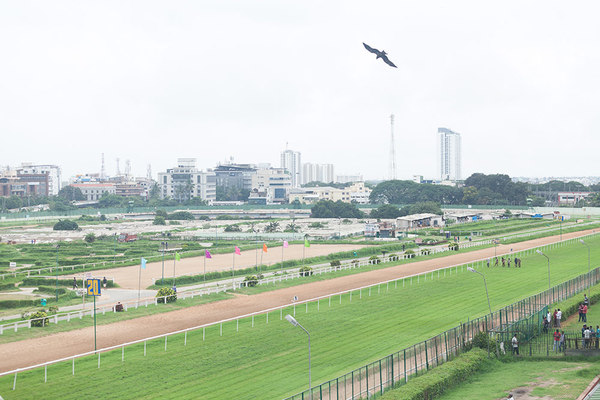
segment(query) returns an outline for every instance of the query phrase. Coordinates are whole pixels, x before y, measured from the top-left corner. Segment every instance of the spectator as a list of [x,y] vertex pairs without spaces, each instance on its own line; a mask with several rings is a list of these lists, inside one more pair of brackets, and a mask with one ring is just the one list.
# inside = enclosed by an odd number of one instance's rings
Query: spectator
[[504,257],[501,258],[502,266],[503,267],[505,267],[505,263],[506,261]]
[[175,283],[172,288],[172,290],[175,292],[173,293],[177,293],[177,289]]
[[600,326],[597,325],[596,330],[596,349],[599,349],[600,335]]
[[543,331],[544,333],[548,333],[549,323],[546,316],[544,316],[543,321]]
[[582,349],[584,346],[585,342],[584,338],[585,340],[585,332],[587,328],[587,326],[588,325],[584,324],[581,330],[582,336]]
[[103,287],[106,288],[107,284],[107,278],[105,277],[103,277],[102,284],[103,282]]
[[487,259],[487,266],[489,269],[490,265],[490,259]]
[[558,308],[556,315],[556,319],[557,327],[559,328],[561,327],[562,311],[559,309]]
[[555,327],[556,327],[556,323],[557,319],[556,320],[557,314],[557,309],[555,309],[552,316],[552,326]]
[[77,282],[75,276],[73,279],[73,290],[76,290],[78,286],[77,287]]
[[583,303],[580,303],[578,308],[578,312],[579,316],[578,322],[582,322],[583,320],[583,315],[582,311],[583,307]]
[[591,332],[588,326],[584,331],[584,348],[589,348],[590,346]]
[[583,322],[587,322],[587,316],[588,306],[584,304],[582,310],[583,318]]
[[559,351],[564,351],[565,349],[565,336],[564,331],[561,331],[561,333],[559,343]]
[[560,333],[558,329],[557,328],[553,334],[553,351],[559,351],[560,341],[561,334]]
[[583,300],[584,305],[589,306],[589,300],[586,294],[584,294],[584,302]]
[[512,258],[508,257],[507,262],[507,267],[510,268],[511,263],[511,259]]
[[115,311],[118,312],[122,312],[123,310],[123,305],[119,302],[118,301],[115,307]]
[[519,351],[518,340],[516,334],[517,333],[515,333],[511,341],[512,345],[512,350],[513,354],[519,355]]

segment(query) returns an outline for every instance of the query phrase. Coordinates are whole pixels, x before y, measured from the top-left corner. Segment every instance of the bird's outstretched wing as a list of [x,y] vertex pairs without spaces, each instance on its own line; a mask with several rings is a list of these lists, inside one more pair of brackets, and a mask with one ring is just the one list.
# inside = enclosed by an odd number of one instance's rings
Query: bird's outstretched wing
[[363,42],[364,47],[370,52],[375,54],[379,54],[380,52],[376,49],[374,49],[369,46]]
[[388,57],[386,55],[382,55],[381,57],[385,63],[391,66],[392,67],[397,68],[397,67],[394,63],[390,61]]

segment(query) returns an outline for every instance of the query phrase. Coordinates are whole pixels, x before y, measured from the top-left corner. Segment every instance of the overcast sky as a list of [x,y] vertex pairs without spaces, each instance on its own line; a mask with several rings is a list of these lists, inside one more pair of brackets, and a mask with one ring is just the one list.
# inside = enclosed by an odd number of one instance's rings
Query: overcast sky
[[[177,157],[197,157],[200,169],[210,168],[231,156],[238,162],[269,162],[279,167],[279,154],[285,147],[302,152],[303,162],[334,163],[336,174],[362,173],[368,179],[382,179],[388,176],[390,131],[389,114],[396,115],[396,149],[399,177],[407,178],[415,174],[435,177],[436,128],[446,127],[462,134],[464,178],[474,172],[507,173],[512,176],[552,176],[599,175],[597,164],[600,135],[600,45],[599,3],[552,1],[391,1],[387,2],[331,1],[33,1],[0,2],[0,164],[16,166],[24,161],[60,164],[64,176],[100,170],[101,152],[105,153],[107,174],[115,173],[115,159],[130,159],[135,175],[144,175],[150,163],[154,174],[175,165]],[[398,68],[390,68],[363,48],[362,42],[386,51]]]

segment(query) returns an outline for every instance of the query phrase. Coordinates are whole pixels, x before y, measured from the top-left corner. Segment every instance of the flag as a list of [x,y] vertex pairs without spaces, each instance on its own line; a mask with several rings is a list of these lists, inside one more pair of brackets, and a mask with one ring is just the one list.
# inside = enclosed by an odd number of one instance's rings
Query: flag
[[263,243],[263,252],[267,252],[267,247],[266,243]]
[[210,259],[211,257],[212,259],[211,254],[208,250],[205,250],[205,257]]
[[235,254],[240,255],[241,255],[241,251],[239,247],[237,246],[235,246]]
[[142,269],[146,269],[146,264],[147,260],[146,259],[142,257],[141,260],[141,267]]
[[178,261],[181,259],[180,254],[176,252],[175,254],[175,258],[177,262]]
[[283,242],[283,246],[284,248],[288,248],[289,246],[288,242],[284,240]]
[[310,247],[310,244],[308,240],[306,239],[305,238],[304,245],[306,247]]

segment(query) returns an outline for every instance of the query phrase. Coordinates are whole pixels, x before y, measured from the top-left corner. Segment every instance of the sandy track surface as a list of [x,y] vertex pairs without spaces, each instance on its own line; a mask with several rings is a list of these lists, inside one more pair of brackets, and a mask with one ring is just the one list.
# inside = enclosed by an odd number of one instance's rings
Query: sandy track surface
[[[139,318],[107,325],[98,326],[98,348],[102,348],[209,323],[291,303],[293,296],[298,296],[299,300],[309,299],[384,281],[436,269],[441,267],[465,263],[494,255],[494,248],[488,248],[467,253],[451,255],[441,258],[428,260],[311,283],[249,296],[236,296],[235,298],[176,311]],[[93,327],[73,331],[54,334],[49,336],[0,345],[0,372],[7,371],[86,352],[93,350]],[[559,235],[507,245],[497,246],[497,255],[509,253],[511,248],[516,251],[558,241]],[[590,230],[563,234],[563,240],[577,237],[593,232]]]
[[[262,251],[262,246],[259,250],[242,251],[240,255],[235,255],[235,262],[233,253],[223,254],[214,254],[211,259],[206,259],[206,272],[231,270],[235,263],[235,269],[254,267],[256,263],[261,264],[261,256],[263,265],[271,265],[282,261],[282,246],[268,249],[266,253]],[[164,273],[165,279],[173,277],[174,271],[176,276],[188,274],[202,274],[204,270],[204,257],[197,257],[183,258],[179,261],[174,261],[174,255],[166,254],[164,265]],[[113,277],[116,283],[123,289],[138,290],[139,266],[130,266],[111,269],[96,270],[92,272],[94,277]],[[326,245],[313,244],[304,250],[306,258],[326,255],[338,252],[360,249],[367,246],[358,244],[340,244]],[[145,288],[153,284],[153,279],[160,279],[162,275],[162,261],[147,263],[146,269],[141,271],[141,287]],[[283,260],[301,259],[304,246],[300,243],[283,249]]]

